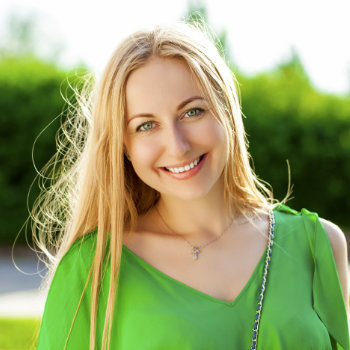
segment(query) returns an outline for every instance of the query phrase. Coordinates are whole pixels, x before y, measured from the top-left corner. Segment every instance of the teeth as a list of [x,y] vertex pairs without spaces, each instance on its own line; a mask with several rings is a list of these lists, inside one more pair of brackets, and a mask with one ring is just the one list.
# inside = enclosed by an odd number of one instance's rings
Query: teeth
[[168,170],[173,173],[181,173],[189,170],[193,168],[199,163],[200,159],[200,156],[198,159],[183,167],[173,168],[165,168]]

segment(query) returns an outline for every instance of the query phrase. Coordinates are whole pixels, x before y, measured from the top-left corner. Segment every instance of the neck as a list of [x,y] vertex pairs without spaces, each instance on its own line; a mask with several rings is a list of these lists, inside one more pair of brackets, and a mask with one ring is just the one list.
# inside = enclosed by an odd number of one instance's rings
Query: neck
[[162,196],[157,204],[157,209],[161,217],[165,221],[160,220],[161,227],[168,231],[170,230],[181,235],[194,237],[199,236],[215,237],[221,234],[232,221],[233,216],[228,210],[227,206],[224,201],[223,186],[219,190],[215,190],[200,198],[191,200],[183,200],[177,197]]

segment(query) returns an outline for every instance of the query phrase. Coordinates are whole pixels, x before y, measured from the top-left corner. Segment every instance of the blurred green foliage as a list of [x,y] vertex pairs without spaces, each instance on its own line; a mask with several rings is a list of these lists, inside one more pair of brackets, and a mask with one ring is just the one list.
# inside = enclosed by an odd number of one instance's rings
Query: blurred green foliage
[[[275,199],[282,200],[288,192],[288,161],[290,165],[293,192],[287,204],[298,210],[304,207],[343,226],[346,231],[350,233],[350,191],[348,187],[350,180],[350,93],[342,97],[319,92],[311,83],[296,52],[293,49],[291,59],[268,72],[249,77],[237,72],[241,95],[242,109],[245,116],[244,122],[250,145],[249,150],[252,156],[252,164],[258,177],[272,184]],[[191,23],[199,22],[210,28],[206,4],[201,0],[190,0],[184,18]],[[238,69],[234,65],[228,45],[227,32],[223,30],[217,37],[216,45],[222,55],[235,73]]]
[[[1,221],[0,242],[12,242],[28,215],[26,205],[28,190],[36,174],[32,163],[32,150],[35,139],[40,135],[34,149],[34,160],[37,168],[41,169],[53,154],[55,150],[55,134],[59,126],[59,118],[64,106],[64,102],[60,94],[60,90],[64,91],[66,87],[65,79],[68,73],[52,65],[29,56],[19,58],[9,57],[0,59],[0,162],[1,166],[0,179],[1,193],[0,191]],[[38,195],[38,187],[34,185],[31,199]]]
[[348,230],[350,223],[349,215],[350,209],[350,193],[348,185],[350,181],[350,96],[344,97],[321,93],[314,88],[308,78],[297,55],[295,53],[291,60],[277,67],[272,71],[249,78],[239,75],[243,112],[246,116],[245,121],[246,130],[250,144],[250,152],[253,158],[255,169],[258,176],[271,184],[274,190],[275,197],[281,200],[287,192],[288,182],[288,176],[287,159],[291,169],[291,182],[294,187],[292,197],[288,204],[298,210],[304,207],[317,212],[321,216],[334,221]]
[[[256,173],[273,186],[276,198],[282,199],[287,191],[288,180],[287,159],[290,163],[294,198],[288,204],[298,210],[305,207],[345,227],[349,227],[350,198],[348,187],[350,180],[350,98],[324,94],[316,90],[310,82],[296,54],[290,61],[277,67],[273,71],[251,77],[237,74],[240,85],[245,124]],[[25,203],[29,188],[36,174],[32,162],[32,150],[35,139],[39,136],[34,148],[34,158],[36,167],[40,170],[55,152],[55,136],[60,122],[58,117],[64,109],[65,104],[61,94],[68,97],[67,78],[71,73],[55,66],[31,57],[22,59],[10,58],[0,59],[0,187],[1,225],[0,242],[12,243],[28,215]],[[30,205],[38,194],[38,187],[34,186],[29,200]],[[23,231],[19,240],[24,241]]]

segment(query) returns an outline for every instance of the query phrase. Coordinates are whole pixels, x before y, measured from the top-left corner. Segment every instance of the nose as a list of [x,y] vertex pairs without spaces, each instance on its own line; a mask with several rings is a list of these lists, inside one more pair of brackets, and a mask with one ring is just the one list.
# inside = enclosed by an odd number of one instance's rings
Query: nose
[[184,125],[180,125],[175,123],[168,128],[168,132],[165,135],[165,145],[169,155],[179,158],[185,155],[191,148],[189,138],[184,127]]

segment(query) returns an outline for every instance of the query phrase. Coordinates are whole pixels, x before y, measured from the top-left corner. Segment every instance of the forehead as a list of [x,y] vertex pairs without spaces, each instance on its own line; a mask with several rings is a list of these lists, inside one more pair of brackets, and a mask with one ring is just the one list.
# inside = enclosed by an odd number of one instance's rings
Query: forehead
[[127,115],[141,113],[146,113],[160,112],[166,108],[171,108],[176,105],[194,95],[203,95],[197,80],[185,62],[179,59],[169,58],[152,57],[145,65],[132,72],[126,84],[126,105]]

